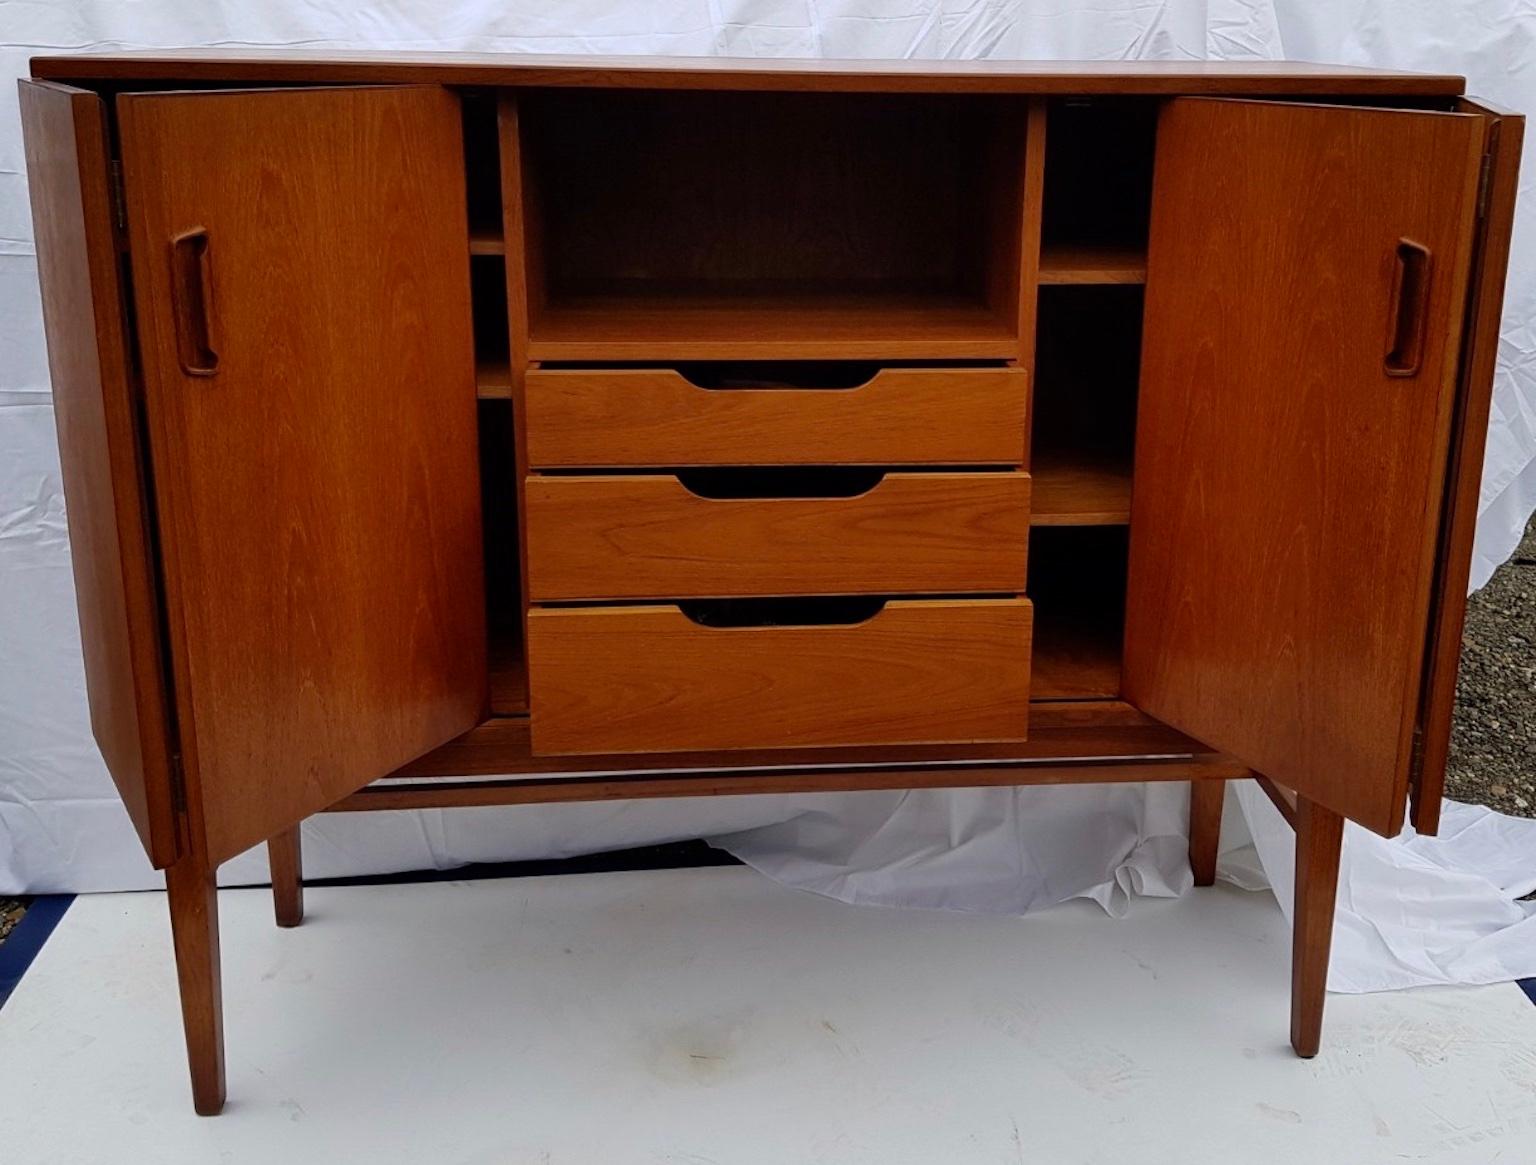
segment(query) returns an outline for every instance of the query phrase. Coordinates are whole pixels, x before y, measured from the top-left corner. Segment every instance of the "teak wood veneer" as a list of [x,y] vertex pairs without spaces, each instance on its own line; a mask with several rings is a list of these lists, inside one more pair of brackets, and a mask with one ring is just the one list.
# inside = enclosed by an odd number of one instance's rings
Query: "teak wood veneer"
[[215,870],[266,840],[279,926],[303,919],[300,823],[310,813],[754,793],[1160,780],[1189,782],[1192,881],[1212,882],[1225,781],[1255,775],[1297,831],[1291,1043],[1302,1057],[1318,1051],[1343,821],[1385,833],[1436,828],[1524,119],[1465,99],[1461,78],[1310,65],[729,61],[485,55],[154,52],[35,59],[21,99],[93,732],[152,862],[166,870],[195,1110],[218,1113],[225,1097]]

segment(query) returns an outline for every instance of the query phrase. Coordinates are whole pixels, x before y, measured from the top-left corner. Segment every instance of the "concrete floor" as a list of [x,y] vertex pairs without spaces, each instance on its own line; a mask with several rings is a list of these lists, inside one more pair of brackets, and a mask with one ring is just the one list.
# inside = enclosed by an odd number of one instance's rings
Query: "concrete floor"
[[229,1105],[217,1120],[190,1114],[163,894],[85,895],[73,905],[0,1015],[0,1159],[21,1164],[116,1162],[326,1165],[339,1161],[529,1165],[693,1165],[1053,1163],[1447,1165],[1530,1162],[1536,1118],[1536,1010],[1514,984],[1331,996],[1322,1054],[1299,1062],[1287,1046],[1287,925],[1273,898],[1222,885],[1174,899],[1144,899],[1127,919],[1110,920],[1095,902],[1072,902],[1019,922],[1005,917],[852,906],[787,889],[741,867],[312,890],[304,927],[279,930],[265,889],[222,892]]

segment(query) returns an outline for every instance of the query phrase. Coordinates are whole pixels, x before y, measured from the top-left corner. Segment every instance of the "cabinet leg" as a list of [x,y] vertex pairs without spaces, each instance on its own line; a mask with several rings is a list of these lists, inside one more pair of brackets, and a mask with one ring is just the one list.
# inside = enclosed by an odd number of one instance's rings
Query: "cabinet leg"
[[1226,784],[1226,780],[1196,780],[1191,782],[1191,794],[1189,816],[1189,860],[1196,887],[1214,885],[1220,837],[1220,830]]
[[269,839],[267,844],[276,922],[279,927],[296,927],[302,922],[304,913],[300,827],[297,825]]
[[226,1095],[222,1013],[222,999],[215,871],[200,854],[183,858],[167,870],[167,886],[183,1018],[195,1112],[201,1115],[216,1115],[222,1110]]
[[1296,848],[1293,926],[1291,1042],[1296,1054],[1304,1059],[1314,1057],[1319,1050],[1342,844],[1343,817],[1303,798],[1298,798],[1295,809]]

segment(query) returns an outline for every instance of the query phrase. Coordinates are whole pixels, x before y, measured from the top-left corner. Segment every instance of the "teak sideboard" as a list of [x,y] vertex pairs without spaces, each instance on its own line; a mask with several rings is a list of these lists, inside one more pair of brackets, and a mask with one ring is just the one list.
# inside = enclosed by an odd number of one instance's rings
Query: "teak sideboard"
[[1524,120],[1464,98],[1462,78],[1307,65],[912,63],[191,52],[38,58],[20,90],[93,732],[151,859],[166,872],[196,1111],[217,1113],[225,1100],[215,868],[266,841],[280,925],[302,917],[299,823],[312,813],[740,793],[1157,780],[1189,781],[1193,880],[1211,883],[1225,781],[1255,776],[1296,828],[1292,1043],[1302,1057],[1317,1053],[1343,824],[1436,831]]

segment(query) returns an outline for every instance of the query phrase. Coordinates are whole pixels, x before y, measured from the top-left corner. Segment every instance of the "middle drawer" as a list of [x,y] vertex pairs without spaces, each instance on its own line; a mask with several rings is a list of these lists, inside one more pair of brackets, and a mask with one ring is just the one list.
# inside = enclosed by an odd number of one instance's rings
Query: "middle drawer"
[[[531,476],[525,482],[528,588],[531,601],[653,599],[786,595],[1015,593],[1024,590],[1029,523],[1030,476],[1022,472],[872,472],[866,481],[837,470],[824,475],[829,488],[858,488],[852,496],[773,496],[775,470],[749,478],[721,473]],[[746,480],[758,496],[709,496]],[[803,474],[791,486],[798,495],[808,488]]]

